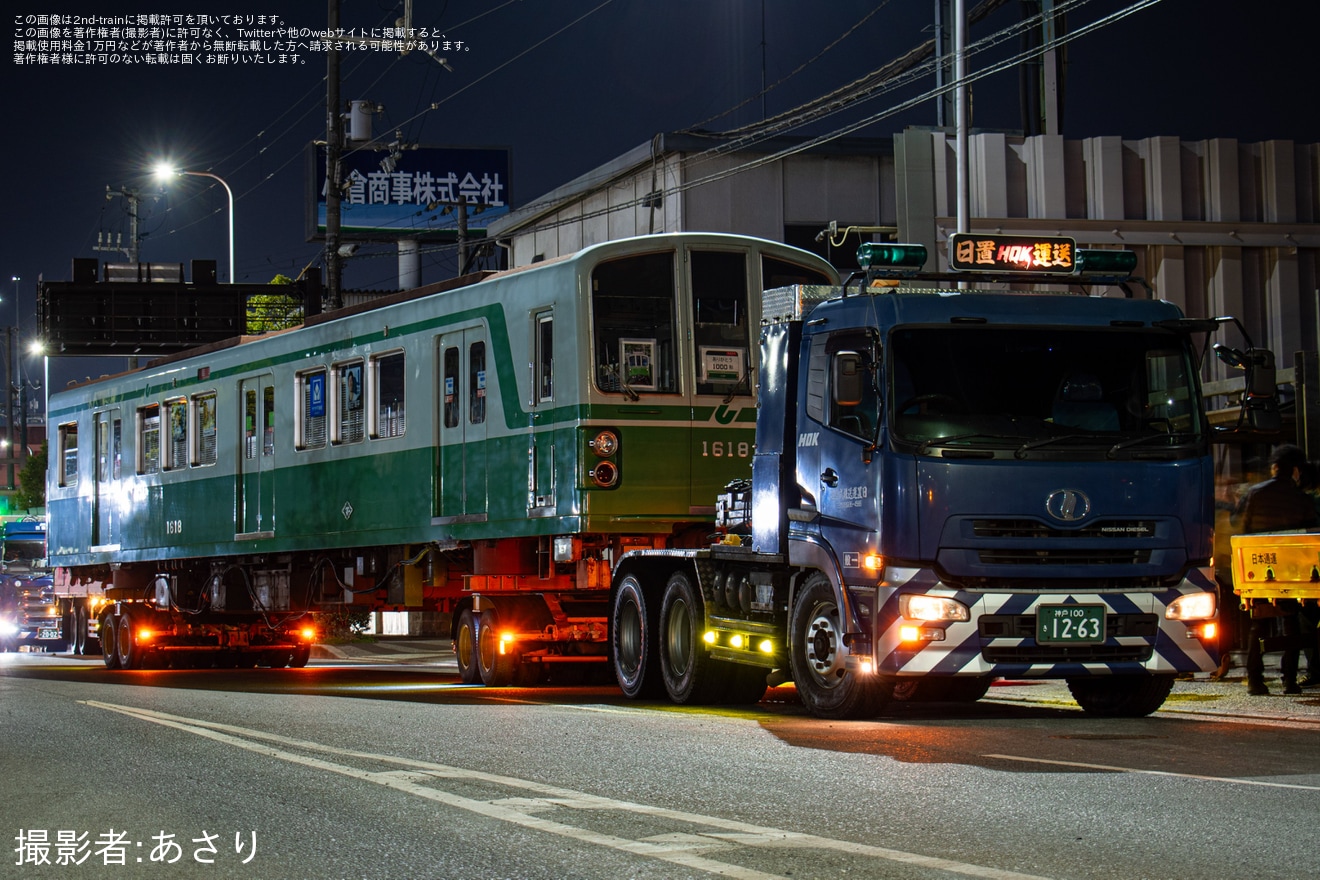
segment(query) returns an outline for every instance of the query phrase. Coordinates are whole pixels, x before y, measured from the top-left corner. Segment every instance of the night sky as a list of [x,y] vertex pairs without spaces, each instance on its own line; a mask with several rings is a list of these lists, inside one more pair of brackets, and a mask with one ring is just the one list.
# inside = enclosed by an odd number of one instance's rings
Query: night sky
[[[342,56],[342,99],[369,99],[386,108],[375,120],[376,135],[434,146],[506,147],[512,151],[511,201],[516,208],[663,132],[699,127],[717,131],[760,121],[844,85],[910,50],[930,37],[934,0],[418,0],[413,22],[464,46],[440,52],[452,71],[422,53],[359,51]],[[175,263],[214,258],[227,282],[227,204],[223,191],[200,177],[174,181],[163,191],[148,172],[160,160],[221,175],[235,191],[236,280],[258,284],[320,262],[322,244],[305,240],[305,150],[325,133],[325,53],[300,50],[294,64],[51,65],[16,47],[52,8],[19,6],[5,69],[7,202],[0,245],[0,325],[12,324],[16,274],[23,338],[34,335],[36,279],[69,280],[72,257],[123,258],[94,251],[99,233],[128,233],[125,201],[106,198],[106,187],[142,192],[142,261]],[[1320,13],[1312,0],[1166,0],[1069,44],[1064,135],[1071,138],[1107,135],[1320,142],[1313,40]],[[299,28],[323,29],[328,5],[304,0],[128,3],[62,4],[61,14],[273,15]],[[1011,70],[980,80],[972,90],[972,124],[977,128],[1021,130],[1017,73]],[[393,288],[398,280],[393,246],[367,246],[346,266],[345,287]],[[923,79],[794,133],[816,135],[883,111],[933,88],[933,79]],[[341,0],[342,27],[387,28],[402,14],[402,3]],[[51,387],[123,367],[123,361],[53,359]],[[854,133],[885,137],[909,125],[934,125],[933,101]],[[1072,30],[1134,4],[1124,0],[1089,0],[1069,15]],[[972,43],[1017,21],[1021,4],[1011,0],[969,32]],[[456,273],[452,249],[424,253],[422,282],[440,281]],[[971,59],[972,71],[1019,48],[1010,42]],[[40,379],[40,360],[24,364],[32,379]]]

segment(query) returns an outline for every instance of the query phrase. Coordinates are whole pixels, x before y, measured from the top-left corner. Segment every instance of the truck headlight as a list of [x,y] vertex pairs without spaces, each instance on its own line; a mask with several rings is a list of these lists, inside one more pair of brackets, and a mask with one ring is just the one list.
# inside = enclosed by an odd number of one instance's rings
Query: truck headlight
[[7,636],[18,634],[19,628],[15,622],[9,619],[0,619],[0,635]]
[[1205,620],[1215,617],[1217,612],[1217,599],[1214,593],[1204,591],[1180,596],[1168,605],[1165,612],[1165,619],[1189,621]]
[[904,594],[899,597],[899,608],[901,616],[909,620],[930,621],[970,621],[970,612],[967,606],[956,600],[944,597],[918,594]]

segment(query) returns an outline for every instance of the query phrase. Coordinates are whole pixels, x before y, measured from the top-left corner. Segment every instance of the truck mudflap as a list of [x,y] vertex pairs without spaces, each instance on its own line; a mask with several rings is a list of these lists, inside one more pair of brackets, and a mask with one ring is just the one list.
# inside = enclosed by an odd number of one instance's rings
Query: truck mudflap
[[[1069,678],[1120,674],[1209,672],[1216,668],[1219,658],[1215,636],[1217,618],[1190,621],[1167,619],[1166,608],[1181,596],[1216,591],[1212,569],[1193,569],[1177,587],[1156,591],[1125,592],[1073,591],[1017,593],[961,590],[946,586],[932,569],[889,568],[880,588],[880,602],[875,621],[875,656],[878,673],[893,675],[949,675],[1027,678]],[[925,596],[952,599],[969,609],[970,620],[921,621],[904,618],[899,609],[911,601],[903,596]]]

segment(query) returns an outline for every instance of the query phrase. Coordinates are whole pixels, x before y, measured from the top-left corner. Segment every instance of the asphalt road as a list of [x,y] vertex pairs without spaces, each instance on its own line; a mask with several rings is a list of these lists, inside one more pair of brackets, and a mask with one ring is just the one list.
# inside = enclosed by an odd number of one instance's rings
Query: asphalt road
[[907,704],[872,722],[825,722],[807,716],[786,687],[749,710],[693,709],[625,701],[613,687],[484,690],[460,686],[442,663],[318,662],[306,669],[109,672],[94,660],[28,655],[0,655],[0,816],[10,843],[0,877],[417,878],[817,877],[1292,878],[1316,876],[1316,855],[1309,844],[1320,798],[1320,737],[1311,721],[1177,714],[1130,720],[1095,720],[1043,693],[1038,701],[1012,693],[973,705]]

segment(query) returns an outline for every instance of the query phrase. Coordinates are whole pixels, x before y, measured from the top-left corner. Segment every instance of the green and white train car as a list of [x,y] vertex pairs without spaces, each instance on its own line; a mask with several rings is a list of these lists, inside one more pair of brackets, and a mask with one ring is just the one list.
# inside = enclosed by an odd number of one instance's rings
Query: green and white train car
[[750,237],[686,232],[602,243],[568,256],[437,292],[415,291],[318,317],[299,328],[199,349],[51,395],[52,451],[47,494],[50,558],[72,633],[98,632],[107,666],[128,668],[159,663],[305,663],[317,614],[352,604],[378,609],[449,611],[463,679],[493,685],[535,676],[551,661],[607,660],[611,562],[626,550],[699,545],[711,530],[713,500],[729,480],[749,475],[755,422],[754,378],[761,291],[789,284],[837,284],[833,267],[810,253]]

